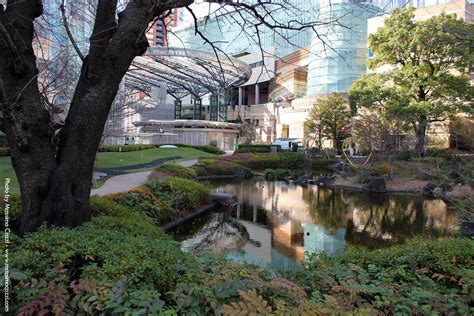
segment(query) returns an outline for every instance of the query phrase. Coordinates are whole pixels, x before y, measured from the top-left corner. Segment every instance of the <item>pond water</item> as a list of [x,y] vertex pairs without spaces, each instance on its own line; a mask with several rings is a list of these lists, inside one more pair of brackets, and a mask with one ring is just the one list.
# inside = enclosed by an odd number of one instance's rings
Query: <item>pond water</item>
[[417,235],[440,237],[457,234],[459,222],[456,213],[448,209],[446,204],[441,200],[408,195],[392,194],[368,194],[354,191],[322,189],[312,185],[305,187],[285,182],[272,182],[260,179],[241,181],[218,181],[210,183],[214,192],[228,192],[237,196],[240,203],[229,210],[216,210],[181,226],[173,233],[175,239],[181,241],[184,249],[191,251],[208,251],[214,253],[225,253],[230,260],[257,264],[272,271],[297,269],[308,255],[323,252],[334,254],[352,247],[362,246],[373,249],[383,247],[402,242]]

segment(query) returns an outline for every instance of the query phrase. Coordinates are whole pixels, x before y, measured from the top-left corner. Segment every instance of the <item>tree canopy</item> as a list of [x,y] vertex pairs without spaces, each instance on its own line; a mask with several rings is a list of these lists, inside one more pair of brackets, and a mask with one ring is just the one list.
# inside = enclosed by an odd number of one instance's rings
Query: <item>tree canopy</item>
[[412,126],[417,138],[415,152],[419,155],[424,155],[426,150],[425,138],[429,123],[443,121],[452,115],[462,112],[472,112],[472,102],[473,90],[470,84],[470,71],[473,59],[471,48],[473,28],[454,15],[443,14],[419,21],[415,20],[414,8],[400,10],[396,9],[385,21],[383,27],[369,37],[369,45],[375,56],[369,61],[369,68],[378,72],[366,75],[355,82],[349,91],[351,107],[355,110],[362,108],[375,108],[395,114],[399,119],[404,120]]
[[324,99],[318,99],[311,110],[307,119],[304,124],[305,130],[307,134],[307,140],[310,136],[320,146],[322,146],[322,136],[332,140],[334,149],[337,149],[337,141],[340,131],[348,126],[349,124],[350,113],[346,103],[340,94],[333,93]]

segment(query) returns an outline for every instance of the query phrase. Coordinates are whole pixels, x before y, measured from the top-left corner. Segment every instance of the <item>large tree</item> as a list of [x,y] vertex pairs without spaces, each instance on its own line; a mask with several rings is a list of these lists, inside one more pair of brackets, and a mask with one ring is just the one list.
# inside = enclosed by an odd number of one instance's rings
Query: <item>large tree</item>
[[369,68],[381,72],[364,76],[353,84],[349,94],[351,105],[356,108],[381,108],[410,124],[416,136],[415,153],[423,156],[426,151],[426,133],[430,123],[444,121],[450,116],[463,111],[472,111],[472,99],[473,91],[469,81],[473,57],[471,50],[473,33],[472,28],[454,15],[442,14],[425,20],[414,21],[414,9],[395,10],[384,22],[384,26],[374,34],[369,36],[369,45],[375,56],[369,61]]
[[[0,110],[3,114],[2,125],[9,141],[12,163],[20,184],[22,208],[21,232],[33,231],[43,224],[74,227],[90,219],[91,215],[89,201],[95,155],[100,143],[107,117],[120,83],[134,58],[144,53],[149,45],[145,33],[150,23],[166,15],[169,9],[191,5],[194,0],[130,0],[124,9],[117,14],[117,0],[98,0],[95,9],[89,51],[82,56],[83,60],[79,79],[75,86],[66,121],[57,138],[50,112],[44,106],[38,84],[38,69],[32,43],[35,35],[34,21],[44,13],[42,0],[8,0],[6,6],[0,5]],[[241,19],[242,36],[250,36],[256,44],[260,44],[260,27],[272,31],[275,36],[286,37],[291,45],[291,37],[287,36],[289,30],[302,30],[329,23],[304,19],[300,22],[294,18],[279,21],[271,16],[276,12],[282,12],[290,16],[308,15],[310,11],[305,13],[286,0],[276,3],[269,1],[251,3],[243,2],[232,2],[230,11],[235,11]],[[196,23],[196,36],[200,36],[205,44],[213,44],[198,28]],[[187,7],[192,16],[197,19],[191,8]],[[216,44],[213,52],[221,51]],[[224,14],[224,18],[230,18],[232,14]]]
[[337,150],[337,143],[338,137],[343,129],[348,127],[350,120],[350,113],[346,102],[339,93],[332,93],[326,98],[318,99],[311,109],[308,117],[304,123],[305,129],[308,134],[312,136],[321,147],[323,136],[332,140],[333,148]]

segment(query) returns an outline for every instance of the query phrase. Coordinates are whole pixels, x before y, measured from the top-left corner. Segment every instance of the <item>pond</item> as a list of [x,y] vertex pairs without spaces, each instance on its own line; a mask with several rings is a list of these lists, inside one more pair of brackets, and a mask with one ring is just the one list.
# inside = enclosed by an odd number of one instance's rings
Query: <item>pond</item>
[[325,252],[332,255],[352,247],[362,246],[371,249],[384,247],[402,242],[417,235],[440,237],[457,234],[459,222],[456,213],[450,210],[442,200],[409,195],[393,194],[371,194],[339,189],[323,189],[313,185],[307,187],[285,182],[272,182],[257,178],[243,181],[218,181],[209,183],[215,192],[228,192],[237,196],[241,203],[228,210],[216,210],[181,226],[173,232],[174,238],[182,242],[182,247],[189,251],[207,251],[213,253],[225,253],[230,260],[257,264],[272,271],[297,269],[309,254]]

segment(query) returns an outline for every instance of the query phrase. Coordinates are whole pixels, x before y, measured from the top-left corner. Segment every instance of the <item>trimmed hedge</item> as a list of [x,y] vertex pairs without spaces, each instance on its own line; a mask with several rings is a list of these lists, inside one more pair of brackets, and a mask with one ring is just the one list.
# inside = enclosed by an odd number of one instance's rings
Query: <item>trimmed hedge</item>
[[247,160],[236,160],[235,162],[240,164],[251,169],[265,169],[269,168],[274,169],[283,168],[288,169],[299,168],[303,166],[304,160],[304,155],[301,153],[286,152],[282,153],[275,154],[267,153],[262,153],[254,154]]
[[239,174],[243,175],[246,177],[251,177],[252,173],[245,167],[237,163],[236,163],[222,159],[200,158],[198,163],[191,168],[196,171],[197,176],[201,177],[208,176],[233,176]]
[[9,147],[0,147],[0,157],[3,156],[10,156],[10,152]]
[[[272,145],[256,144],[238,144],[235,153],[270,153],[271,151]],[[276,145],[278,149],[278,151],[281,151],[281,147],[280,145]]]
[[158,147],[165,145],[171,145],[179,147],[184,147],[191,148],[203,151],[209,153],[219,155],[219,154],[223,154],[226,153],[219,148],[220,147],[209,145],[197,145],[177,144],[161,144],[159,145],[155,145]]
[[133,144],[132,144],[128,145],[104,145],[99,148],[99,152],[127,152],[144,150],[149,149],[156,148],[156,145]]
[[166,163],[162,165],[161,165],[154,170],[156,171],[160,171],[168,173],[176,177],[191,179],[197,176],[197,174],[195,170],[191,168],[182,166],[182,165],[175,163]]
[[159,148],[161,146],[167,145],[171,145],[179,147],[184,147],[191,148],[203,151],[208,153],[215,154],[220,154],[224,153],[219,147],[208,145],[203,145],[201,146],[197,145],[175,144],[132,144],[130,145],[104,145],[99,148],[99,152],[126,152],[137,151],[155,148]]

